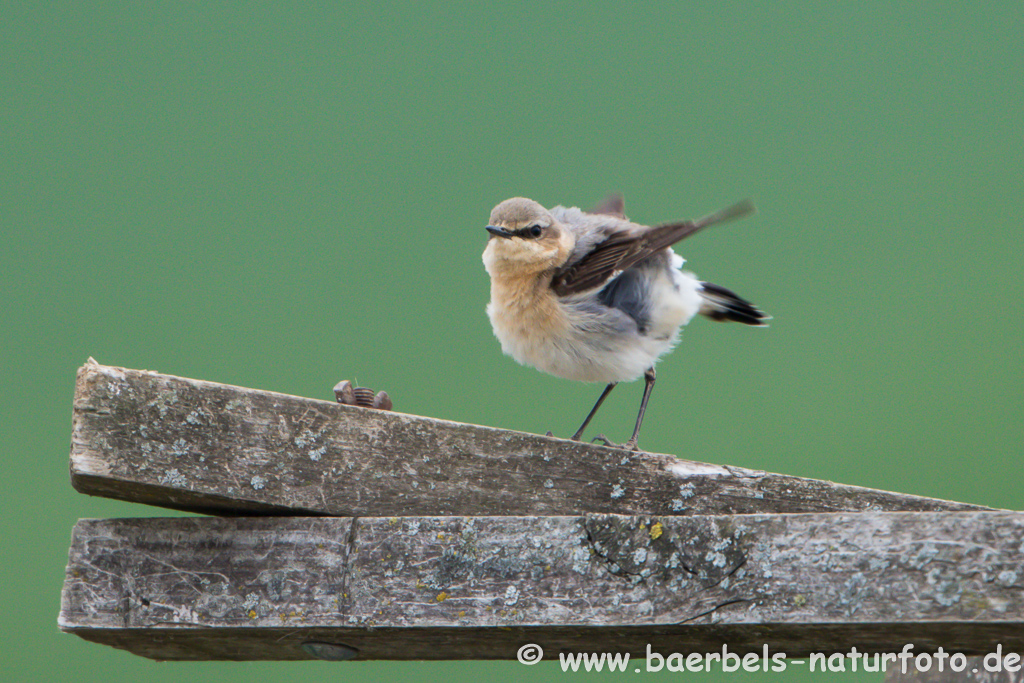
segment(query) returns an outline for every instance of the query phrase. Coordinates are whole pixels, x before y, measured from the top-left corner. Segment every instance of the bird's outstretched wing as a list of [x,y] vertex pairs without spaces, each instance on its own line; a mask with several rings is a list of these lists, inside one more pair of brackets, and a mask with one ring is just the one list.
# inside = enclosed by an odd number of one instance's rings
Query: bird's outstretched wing
[[684,221],[612,233],[583,256],[555,272],[550,285],[557,295],[564,296],[589,290],[601,286],[617,274],[702,229],[711,225],[736,219],[753,213],[754,207],[748,199],[695,221]]

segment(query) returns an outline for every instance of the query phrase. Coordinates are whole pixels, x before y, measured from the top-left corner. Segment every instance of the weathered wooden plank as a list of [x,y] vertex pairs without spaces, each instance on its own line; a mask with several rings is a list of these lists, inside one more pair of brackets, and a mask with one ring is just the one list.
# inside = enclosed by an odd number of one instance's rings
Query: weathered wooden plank
[[511,659],[525,643],[538,643],[549,658],[561,651],[645,653],[648,644],[662,654],[729,650],[736,653],[769,651],[797,658],[815,652],[894,652],[911,642],[919,653],[941,647],[968,655],[986,653],[998,642],[1007,651],[1024,648],[1024,512],[927,512],[663,517],[596,515],[570,517],[192,518],[81,520],[73,533],[60,619],[62,630],[155,659],[301,659],[310,657],[301,644],[315,641],[353,649],[360,659]]
[[938,669],[938,661],[931,652],[928,660],[922,661],[922,666],[928,666],[926,670],[918,670],[913,662],[909,662],[905,674],[902,667],[888,669],[885,675],[885,683],[1024,683],[1024,665],[1020,664],[1024,657],[1019,657],[1008,662],[1006,658],[1011,654],[1007,652],[1000,653],[993,649],[989,656],[1003,655],[987,661],[988,668],[986,668],[986,657],[968,657],[965,662],[956,662],[957,669],[952,668],[948,659],[944,657],[942,670]]
[[147,372],[102,366],[90,361],[79,370],[75,397],[71,454],[71,482],[80,492],[181,509],[224,514],[278,514],[385,516],[400,512],[407,515],[561,515],[591,512],[666,515],[883,510],[953,510],[984,509],[975,506],[739,468],[686,461],[667,455],[628,452],[591,444],[370,409]]

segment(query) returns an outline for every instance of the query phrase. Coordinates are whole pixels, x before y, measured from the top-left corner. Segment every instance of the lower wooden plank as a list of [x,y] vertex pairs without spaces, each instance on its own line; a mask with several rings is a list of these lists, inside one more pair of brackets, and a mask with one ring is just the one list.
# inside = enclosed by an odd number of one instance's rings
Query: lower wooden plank
[[889,669],[885,676],[886,683],[1024,683],[1024,666],[1020,663],[1024,658],[1020,656],[1013,657],[1014,653],[993,650],[987,657],[968,657],[952,666],[947,658],[943,658],[943,665],[940,670],[937,660],[929,653],[929,659],[921,660],[921,670],[915,664],[909,661],[905,671],[903,666]]
[[[1015,643],[1018,650],[1024,649],[1021,637],[1007,638],[1008,625],[979,625],[972,622],[933,622],[910,624],[829,624],[818,626],[779,624],[728,626],[559,627],[544,626],[469,628],[462,627],[396,628],[237,628],[160,630],[144,629],[64,629],[86,640],[161,661],[295,661],[330,658],[331,651],[353,655],[355,661],[386,660],[516,660],[521,648],[535,655],[539,644],[542,660],[560,661],[560,655],[629,653],[633,663],[627,670],[647,671],[646,657],[648,650],[668,660],[660,666],[657,657],[651,657],[651,670],[676,671],[680,660],[696,652],[705,656],[710,653],[768,654],[768,670],[778,672],[776,655],[784,661],[785,670],[811,671],[811,653],[824,654],[825,662],[816,659],[814,675],[854,672],[849,652],[856,647],[857,671],[885,672],[887,681],[1010,683],[1024,682],[1019,673],[1004,672],[1000,678],[981,668],[982,656],[969,656],[965,653],[983,650],[999,640]],[[908,660],[908,674],[901,674],[898,655],[906,642],[915,644],[913,654],[936,653],[939,643],[948,643],[955,632],[963,645],[943,652],[965,654],[967,669],[918,672]],[[326,645],[327,657],[317,657],[310,653]],[[837,653],[844,654],[841,665],[833,656]]]
[[804,657],[814,652],[896,652],[909,642],[920,652],[940,647],[967,655],[988,653],[998,643],[1008,651],[1024,649],[1024,512],[930,512],[666,517],[595,515],[564,517],[238,518],[170,518],[79,521],[73,534],[60,617],[61,629],[154,659],[309,659],[317,653],[354,653],[358,659],[513,659],[523,644],[540,644],[549,659],[564,651],[645,653],[648,644],[662,653],[720,651],[785,653],[786,657]]

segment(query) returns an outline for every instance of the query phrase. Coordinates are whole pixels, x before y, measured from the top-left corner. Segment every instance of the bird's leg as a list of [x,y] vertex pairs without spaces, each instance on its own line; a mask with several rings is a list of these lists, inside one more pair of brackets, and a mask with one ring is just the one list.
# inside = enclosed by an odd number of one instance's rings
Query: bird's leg
[[617,383],[613,382],[608,384],[592,409],[585,419],[583,423],[577,431],[571,438],[570,440],[579,441],[585,429],[607,396],[616,385]]
[[638,450],[637,442],[646,407],[656,379],[655,370],[653,366],[644,373],[645,381],[645,387],[634,431],[632,437],[623,447],[628,450],[634,451]]

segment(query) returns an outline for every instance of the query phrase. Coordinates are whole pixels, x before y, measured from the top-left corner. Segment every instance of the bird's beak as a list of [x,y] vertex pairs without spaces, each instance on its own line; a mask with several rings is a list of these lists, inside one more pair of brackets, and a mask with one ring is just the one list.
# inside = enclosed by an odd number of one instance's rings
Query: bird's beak
[[501,227],[487,225],[485,229],[493,236],[501,237],[506,239],[510,239],[513,235],[510,231],[505,228]]

